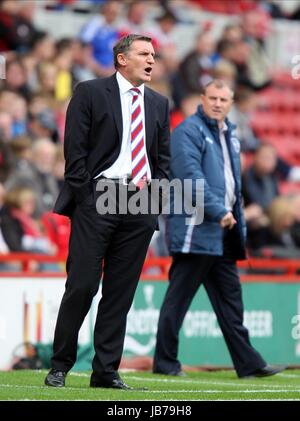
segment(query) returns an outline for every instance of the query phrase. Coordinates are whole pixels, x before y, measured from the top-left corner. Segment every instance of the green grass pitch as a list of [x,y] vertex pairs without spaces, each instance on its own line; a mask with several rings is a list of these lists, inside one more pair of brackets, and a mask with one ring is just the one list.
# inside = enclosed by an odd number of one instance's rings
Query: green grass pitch
[[61,400],[71,401],[75,400],[86,401],[90,400],[99,401],[111,401],[130,400],[149,401],[220,400],[300,400],[300,370],[287,370],[275,376],[257,379],[238,379],[234,371],[198,372],[188,373],[186,377],[182,378],[152,374],[148,372],[129,372],[121,373],[123,380],[132,387],[146,386],[149,390],[145,391],[121,391],[99,388],[89,388],[89,372],[70,372],[66,380],[66,387],[58,389],[44,386],[43,382],[47,371],[18,370],[20,371],[0,372],[0,400],[45,400],[49,401],[56,400]]

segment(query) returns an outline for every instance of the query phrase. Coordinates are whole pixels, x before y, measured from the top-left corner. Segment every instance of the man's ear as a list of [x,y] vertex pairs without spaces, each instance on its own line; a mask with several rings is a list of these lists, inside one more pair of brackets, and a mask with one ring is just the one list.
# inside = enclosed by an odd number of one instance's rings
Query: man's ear
[[123,67],[126,66],[127,62],[126,57],[124,53],[120,53],[117,55],[117,59],[119,66]]

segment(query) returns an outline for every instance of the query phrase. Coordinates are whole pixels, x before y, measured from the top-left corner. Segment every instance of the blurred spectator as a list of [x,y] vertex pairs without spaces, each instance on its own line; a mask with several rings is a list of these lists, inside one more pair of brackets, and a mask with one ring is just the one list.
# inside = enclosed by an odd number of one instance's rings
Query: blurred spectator
[[[2,139],[8,141],[13,137],[18,135],[25,134],[27,129],[26,127],[27,121],[27,105],[25,99],[20,95],[12,91],[7,90],[3,90],[0,94],[0,113],[2,114],[2,118],[0,122],[0,126],[3,130]],[[8,112],[9,118],[7,115]]]
[[215,42],[212,36],[209,32],[203,32],[198,35],[194,51],[191,52],[180,65],[179,71],[188,93],[202,92],[202,88],[212,79],[212,70],[215,64],[213,60],[213,54],[215,50]]
[[35,91],[37,90],[38,86],[36,70],[37,63],[35,58],[31,51],[20,56],[20,60],[22,63],[26,76],[26,85],[30,92],[30,94]]
[[248,63],[250,52],[250,48],[248,44],[243,40],[235,42],[221,39],[218,44],[218,52],[219,58],[228,61],[234,65],[236,70],[237,79],[235,84],[246,86],[255,89],[259,89],[261,86],[256,86],[250,77],[249,72]]
[[5,111],[4,112],[5,108],[1,103],[1,93],[0,96],[0,137],[3,142],[7,142],[12,138],[13,128],[13,120],[11,115],[9,112]]
[[56,65],[53,61],[42,61],[37,67],[37,78],[39,86],[38,87],[38,93],[50,96],[55,98],[56,80],[57,82],[58,69]]
[[16,16],[19,9],[20,3],[16,0],[2,0],[0,3],[0,51],[4,52],[5,51],[16,50],[19,45],[19,41],[17,33],[17,20]]
[[34,24],[34,17],[37,5],[35,0],[28,0],[19,2],[19,8],[17,14],[17,31],[19,38],[18,42],[19,46],[18,50],[22,52],[26,52],[30,50],[32,46],[33,42],[38,34],[38,31]]
[[152,26],[151,30],[151,34],[158,42],[158,49],[157,53],[162,57],[166,65],[166,70],[169,72],[173,72],[178,68],[177,48],[173,38],[172,33],[178,21],[178,19],[174,13],[170,10],[165,10],[161,15],[156,18],[157,24]]
[[18,162],[23,160],[30,161],[32,158],[32,142],[30,138],[25,136],[18,136],[11,140],[10,144],[9,145],[14,157],[14,167],[18,166]]
[[261,206],[255,203],[251,203],[253,204],[250,204],[244,208],[244,214],[248,230],[248,241],[254,237],[257,230],[269,224],[269,220],[267,216],[264,212]]
[[291,203],[295,213],[295,221],[292,227],[291,228],[291,233],[293,240],[297,246],[298,247],[300,248],[300,194],[295,194],[297,195],[292,195],[289,199]]
[[20,136],[21,135],[25,135],[27,132],[27,104],[24,98],[19,95],[16,95],[13,106],[13,111],[12,118],[13,116],[12,133],[12,137]]
[[53,98],[46,94],[41,93],[37,93],[32,95],[29,101],[28,106],[28,112],[31,118],[36,116],[37,114],[41,113],[46,110],[54,107],[53,100]]
[[37,252],[49,254],[54,254],[56,251],[56,247],[50,243],[47,237],[43,234],[39,225],[33,217],[35,212],[36,198],[34,191],[28,188],[16,188],[7,192],[4,202],[4,206],[2,211],[1,226],[3,237],[8,246],[10,251],[17,252]]
[[276,172],[278,156],[275,148],[269,144],[263,144],[259,146],[254,155],[253,164],[244,172],[242,180],[243,184],[242,192],[246,205],[254,203],[258,204],[265,211],[271,203],[279,194],[279,179]]
[[156,39],[159,41],[160,47],[169,47],[174,48],[174,41],[171,35],[175,27],[178,22],[178,19],[174,12],[170,10],[165,10],[162,14],[155,18],[159,25],[155,25],[151,30]]
[[300,256],[300,250],[297,245],[292,236],[292,228],[295,222],[295,211],[291,201],[287,198],[282,196],[274,199],[268,208],[267,212],[269,219],[269,225],[257,231],[255,238],[249,246],[254,250],[258,250],[263,251],[261,249],[266,248],[267,250],[263,254],[267,253],[273,257],[291,258]]
[[41,31],[36,35],[36,36],[33,42],[31,53],[35,60],[36,64],[37,64],[43,61],[51,60],[54,58],[55,54],[55,44],[54,40],[47,32]]
[[73,84],[73,79],[71,71],[73,59],[72,44],[71,39],[63,39],[56,43],[56,50],[55,63],[57,70],[56,78],[55,83],[55,98],[59,101],[63,101],[71,97]]
[[[242,179],[242,192],[245,203],[245,217],[247,221],[248,231],[248,240],[252,247],[258,247],[261,243],[262,234],[265,242],[265,230],[259,231],[258,229],[266,225],[266,216],[270,217],[269,208],[275,199],[279,198],[279,178],[284,174],[288,177],[289,172],[294,168],[289,166],[283,161],[279,161],[276,150],[271,144],[261,144],[256,151],[254,155],[253,165],[244,171]],[[272,228],[272,232],[275,232],[276,230]],[[284,205],[280,205],[281,210]]]
[[24,1],[10,0],[2,0],[0,3],[0,51],[9,51],[11,50],[21,52],[26,52],[31,48],[33,41],[37,35],[37,31],[33,24],[33,17],[35,9],[35,2],[28,0]]
[[234,90],[235,90],[235,86],[237,77],[237,71],[235,66],[230,62],[226,60],[222,59],[218,60],[212,72],[212,77],[215,79],[220,79],[224,81]]
[[[11,172],[13,167],[14,157],[9,144],[4,140],[0,137],[0,183],[3,183],[7,179]],[[0,114],[0,120],[1,118],[1,112]]]
[[244,32],[240,24],[236,23],[233,24],[231,23],[226,25],[225,26],[222,31],[222,33],[220,37],[220,40],[231,42],[233,42],[233,43],[242,41],[244,37]]
[[74,81],[74,85],[75,83],[93,79],[97,76],[92,69],[94,65],[94,60],[92,56],[92,48],[90,45],[83,42],[79,40],[73,40],[72,45],[73,62],[72,71]]
[[190,116],[195,113],[200,102],[201,95],[199,94],[189,94],[182,99],[180,104],[180,108],[178,110],[174,110],[171,112],[170,119],[170,125],[172,130],[173,130],[186,118]]
[[215,50],[215,42],[210,32],[201,32],[197,37],[195,47],[191,53],[180,63],[178,73],[173,81],[174,85],[173,96],[176,107],[178,107],[182,98],[191,93],[202,93],[202,87],[206,85],[212,78],[213,70],[215,63],[213,58],[213,54]]
[[[244,207],[244,215],[247,227],[247,238],[248,244],[251,243],[251,239],[256,235],[257,230],[268,225],[269,224],[269,220],[266,214],[263,209],[259,204],[255,203],[248,203],[246,200],[246,204]],[[242,178],[247,169],[246,164],[246,155],[243,153],[240,154],[241,169]],[[245,205],[245,200],[244,203]]]
[[169,83],[168,74],[165,62],[160,55],[156,55],[155,58],[155,65],[153,68],[151,75],[151,81],[149,84],[150,88],[151,88],[157,91],[163,95],[169,97],[167,98],[171,98],[171,88]]
[[251,120],[253,112],[257,109],[257,98],[253,89],[245,87],[238,87],[235,92],[234,103],[230,113],[230,117],[232,122],[237,126],[236,132],[237,136],[240,141],[241,145],[241,152],[253,152],[257,149],[261,142],[256,136],[251,127]]
[[265,49],[265,40],[270,32],[270,19],[268,14],[262,9],[257,9],[245,13],[242,17],[242,26],[246,41],[250,48],[247,63],[248,77],[254,87],[259,88],[264,88],[271,83],[271,66],[269,58],[267,56]]
[[[9,249],[7,243],[6,243],[2,233],[2,225],[1,221],[3,208],[4,203],[5,191],[4,187],[2,183],[0,183],[0,254],[5,254],[9,252]],[[4,263],[0,262],[0,270],[2,271],[7,269],[7,265]]]
[[29,118],[28,128],[29,128],[28,135],[33,139],[46,138],[50,139],[55,143],[59,142],[58,133],[56,119],[54,111],[52,109],[48,108],[36,114],[31,114]]
[[[256,92],[252,89],[244,86],[240,86],[236,89],[234,98],[235,100],[230,115],[231,121],[237,126],[236,133],[241,145],[242,152],[251,153],[255,152],[259,146],[263,143],[260,138],[257,137],[251,126],[251,121],[253,117],[253,113],[257,110],[257,106],[258,102]],[[300,182],[300,167],[291,165],[286,161],[280,157],[277,157],[276,172],[279,175],[281,179],[292,182]]]
[[53,206],[58,194],[58,185],[52,173],[56,157],[56,147],[50,139],[40,139],[34,141],[32,148],[32,158],[24,157],[18,161],[17,160],[16,166],[10,177],[6,181],[5,186],[7,190],[17,187],[25,187],[30,188],[36,193],[36,203],[35,216],[39,217],[44,212],[50,210]]
[[57,253],[66,256],[68,251],[68,246],[70,234],[70,220],[68,217],[51,212],[47,212],[42,215],[41,221],[45,229],[45,233],[53,245],[54,244],[56,247]]
[[32,90],[36,92],[39,88],[38,73],[38,67],[44,62],[49,62],[53,61],[55,54],[55,43],[53,38],[46,32],[40,31],[35,37],[32,48],[29,56],[28,54],[26,58],[25,65],[29,71],[28,80],[29,85]]
[[6,78],[3,82],[3,89],[10,90],[15,92],[27,99],[29,98],[29,90],[27,84],[27,78],[26,69],[23,63],[19,58],[15,57],[7,60],[6,63]]
[[127,18],[120,28],[120,38],[131,33],[145,35],[152,36],[145,32],[147,31],[145,20],[148,5],[142,0],[133,0],[128,3],[127,10]]
[[92,48],[93,55],[95,62],[92,70],[99,76],[108,76],[114,72],[113,47],[119,38],[119,34],[114,22],[118,19],[121,6],[120,2],[115,0],[107,0],[101,8],[101,16],[96,16],[83,27],[80,33],[79,37],[82,42],[90,44]]

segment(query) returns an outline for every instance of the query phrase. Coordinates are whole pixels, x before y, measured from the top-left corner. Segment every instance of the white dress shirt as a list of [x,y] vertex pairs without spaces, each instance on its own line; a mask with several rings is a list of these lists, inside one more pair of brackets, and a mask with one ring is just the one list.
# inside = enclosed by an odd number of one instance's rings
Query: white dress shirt
[[235,182],[232,170],[231,162],[229,153],[226,141],[224,132],[228,130],[227,126],[224,121],[223,127],[219,131],[219,135],[223,153],[224,161],[224,165],[225,187],[226,190],[225,195],[225,206],[228,211],[232,211],[236,200],[235,191]]
[[[122,114],[123,128],[121,149],[118,157],[111,167],[102,172],[95,177],[103,176],[107,178],[115,178],[130,177],[132,172],[131,159],[131,112],[133,93],[129,90],[135,87],[118,72],[116,74],[117,82],[119,86]],[[137,88],[140,90],[141,94],[138,99],[140,103],[143,121],[144,139],[146,149],[145,113],[144,106],[144,83]],[[146,154],[147,168],[147,179],[151,181],[151,173],[147,155]]]

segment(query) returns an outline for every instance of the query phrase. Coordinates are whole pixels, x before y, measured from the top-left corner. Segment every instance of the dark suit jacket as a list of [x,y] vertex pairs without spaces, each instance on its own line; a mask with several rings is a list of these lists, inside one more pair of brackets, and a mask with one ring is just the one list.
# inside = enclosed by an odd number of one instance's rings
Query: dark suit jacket
[[[54,212],[65,215],[70,216],[75,206],[86,198],[92,191],[92,181],[94,177],[112,165],[116,160],[120,152],[122,139],[122,116],[120,96],[116,75],[115,74],[109,78],[97,79],[80,83],[75,90],[68,108],[66,122],[64,148],[66,162],[65,175],[65,181],[54,208]],[[144,104],[145,103],[146,148],[153,179],[168,178],[169,146],[169,112],[168,99],[145,86]]]

